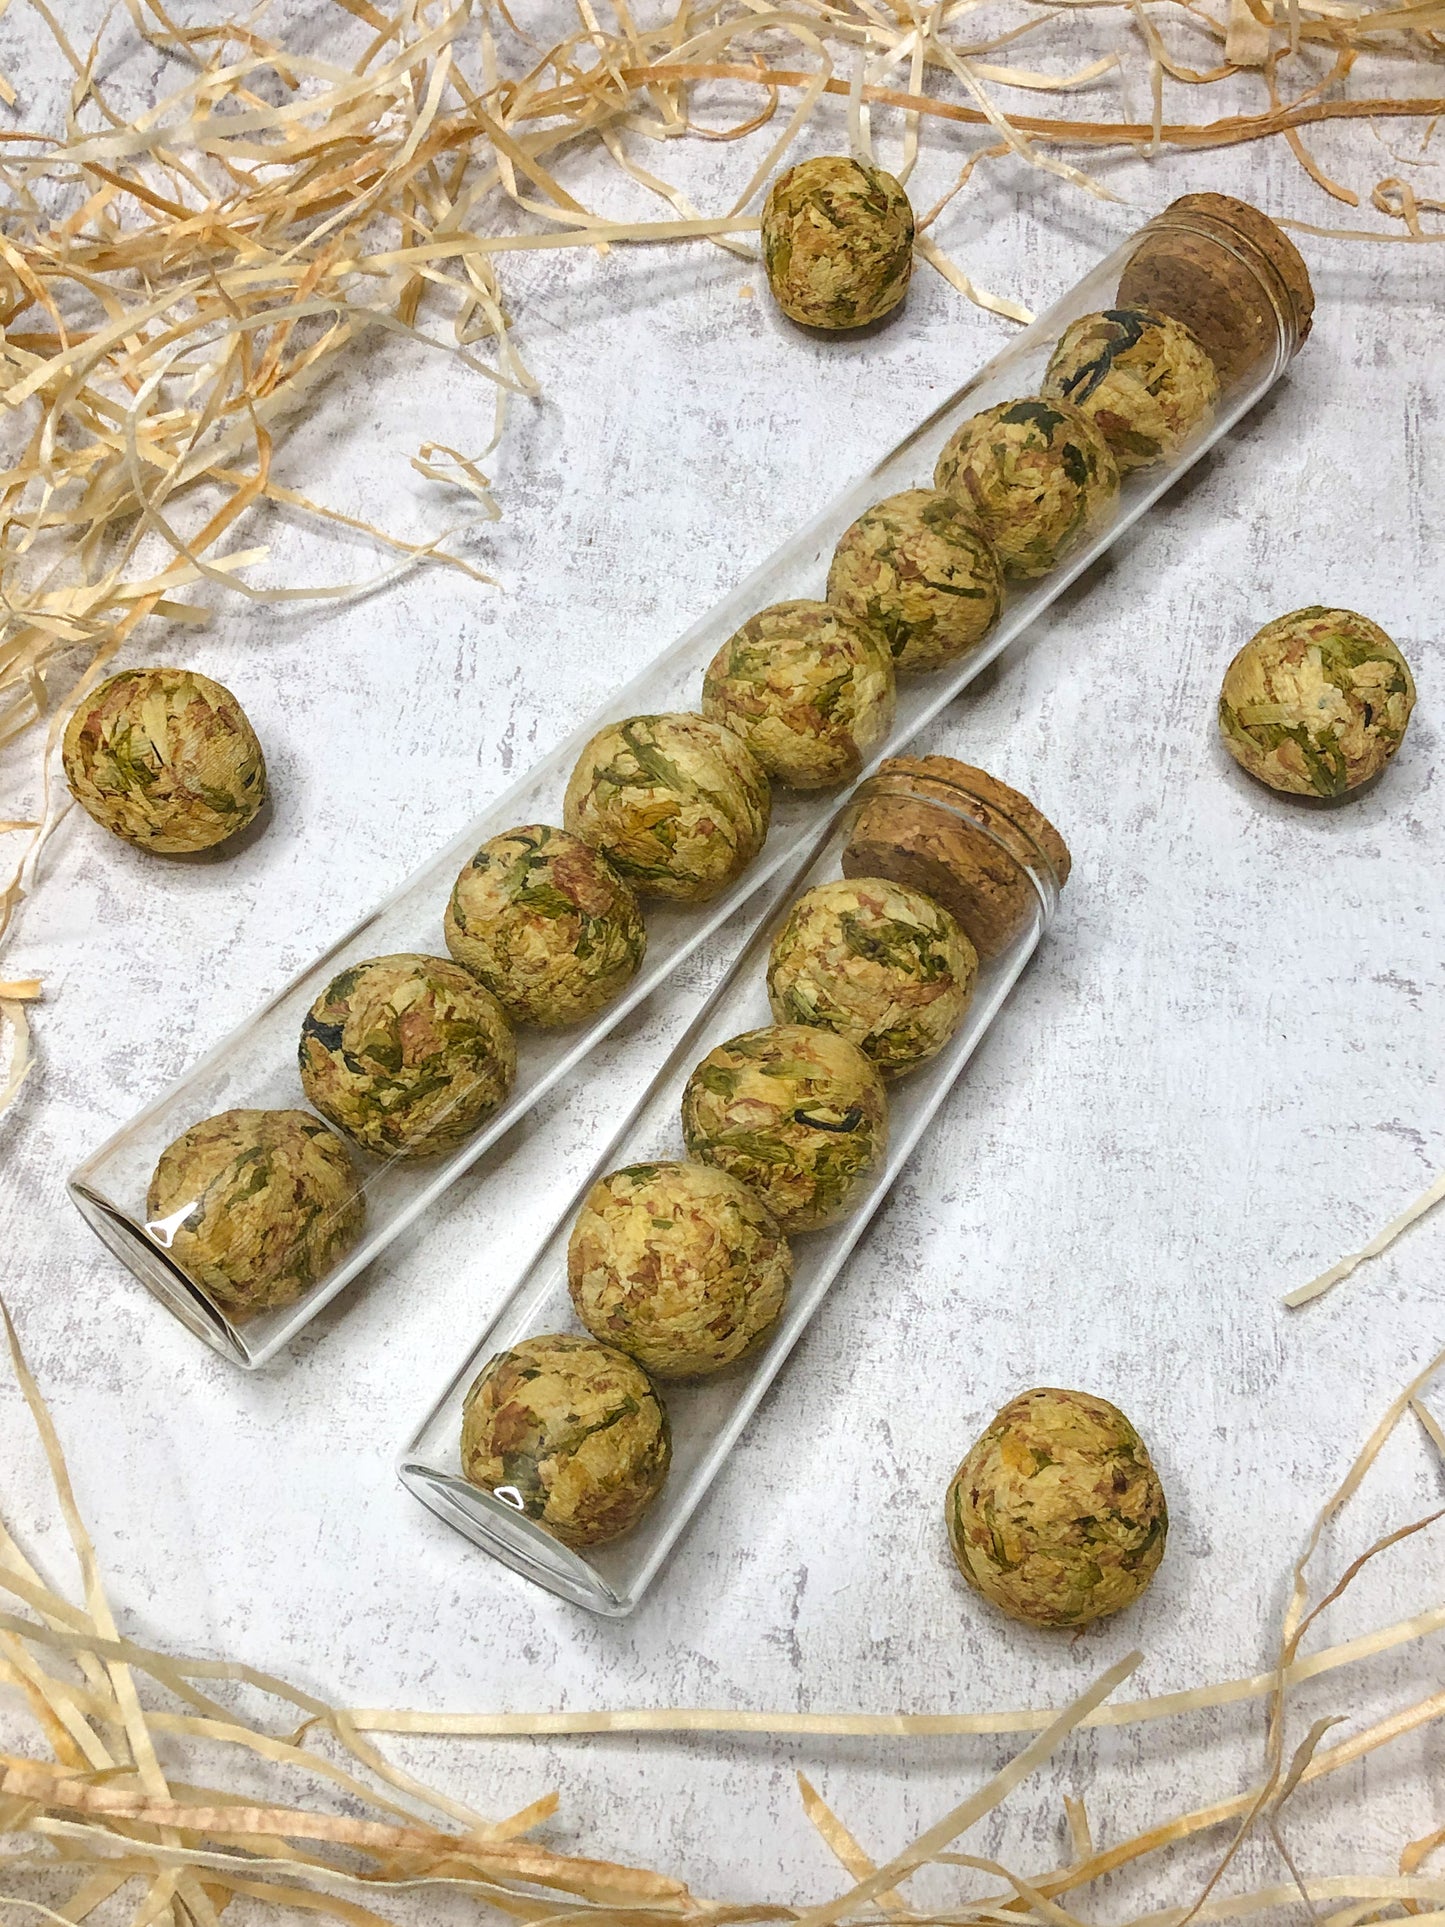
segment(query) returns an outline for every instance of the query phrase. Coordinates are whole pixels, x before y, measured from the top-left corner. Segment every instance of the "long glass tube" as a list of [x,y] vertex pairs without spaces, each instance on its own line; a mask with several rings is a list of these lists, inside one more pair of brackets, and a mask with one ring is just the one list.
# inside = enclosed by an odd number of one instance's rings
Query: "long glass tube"
[[1298,345],[1297,319],[1265,260],[1245,240],[1222,234],[1217,225],[1168,210],[1114,251],[722,601],[390,897],[75,1169],[68,1184],[76,1204],[108,1247],[194,1334],[243,1368],[264,1364],[562,1079],[632,1010],[769,880],[799,861],[835,799],[777,789],[764,850],[728,890],[702,906],[647,903],[647,957],[624,993],[595,1017],[568,1029],[518,1031],[518,1074],[511,1095],[460,1148],[429,1160],[357,1159],[366,1211],[362,1233],[325,1275],[289,1304],[238,1320],[180,1268],[167,1247],[165,1227],[147,1225],[146,1190],[159,1155],[180,1133],[204,1118],[232,1108],[291,1109],[303,1103],[295,1059],[301,1024],[314,999],[339,970],[364,958],[402,952],[444,953],[442,918],[456,873],[483,841],[523,823],[561,822],[563,792],[579,750],[604,723],[633,715],[697,708],[704,670],[716,651],[752,614],[775,601],[822,596],[833,548],[860,512],[886,496],[930,483],[935,459],[954,430],[976,411],[1037,392],[1057,338],[1072,320],[1114,305],[1122,280],[1145,248],[1165,239],[1187,251],[1193,273],[1209,268],[1250,288],[1259,352],[1227,377],[1213,420],[1165,461],[1127,473],[1112,517],[1049,575],[1011,588],[996,627],[971,655],[929,674],[900,675],[895,726],[873,752],[863,776],[899,750],[1018,637],[1275,383]]

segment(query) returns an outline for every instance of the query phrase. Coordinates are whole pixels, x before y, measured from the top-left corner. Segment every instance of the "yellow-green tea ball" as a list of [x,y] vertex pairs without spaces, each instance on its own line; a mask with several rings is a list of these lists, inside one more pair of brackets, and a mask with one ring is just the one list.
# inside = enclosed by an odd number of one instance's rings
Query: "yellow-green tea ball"
[[1049,362],[1042,394],[1075,404],[1096,423],[1106,439],[1121,473],[1171,458],[1189,437],[1212,420],[1221,385],[1213,363],[1194,335],[1179,321],[1142,310],[1120,308],[1082,317],[1066,328]]
[[1373,621],[1351,611],[1312,605],[1267,623],[1235,656],[1225,675],[1218,708],[1219,724],[1228,750],[1246,771],[1278,791],[1327,797],[1343,795],[1379,774],[1400,746],[1414,706],[1415,688],[1409,667],[1397,646]]
[[819,1025],[851,1041],[885,1074],[899,1074],[934,1057],[953,1036],[971,1000],[979,960],[973,945],[947,910],[916,888],[882,878],[859,877],[820,884],[798,899],[772,945],[767,981],[772,1012],[780,1024]]
[[563,812],[568,830],[603,852],[639,895],[700,903],[719,894],[738,877],[761,849],[767,834],[771,803],[767,777],[745,742],[730,729],[703,716],[684,713],[636,717],[604,727],[585,747],[568,784]]
[[641,1366],[619,1351],[585,1336],[564,1334],[530,1337],[489,1360],[465,1396],[460,1459],[464,1476],[574,1548],[597,1545],[617,1538],[634,1527],[663,1488],[672,1456],[667,1412]]
[[1112,512],[1119,489],[1118,467],[1100,429],[1080,410],[1067,402],[1028,398],[990,408],[964,423],[941,452],[935,471],[935,485],[970,506],[996,550],[1006,576],[1029,579],[1043,575],[1083,544]]
[[1127,1417],[1107,1400],[1080,1392],[1039,1387],[1016,1398],[1001,1410],[964,1459],[947,1490],[946,1519],[954,1557],[967,1582],[1009,1616],[1045,1627],[1079,1627],[1128,1606],[1146,1590],[1163,1557],[1168,1521],[1164,1492],[1146,1449]]
[[902,302],[910,280],[915,223],[907,195],[894,176],[845,156],[808,159],[791,167],[773,183],[764,206],[761,227],[763,257],[771,292],[786,315],[799,324],[834,331],[860,327],[880,319]]
[[888,733],[895,714],[895,680],[890,652],[882,634],[827,603],[798,599],[769,606],[748,620],[715,655],[704,678],[703,712],[743,737],[766,772],[789,787],[806,790],[836,785],[857,776],[870,752]]
[[663,1379],[697,1378],[720,1371],[747,1353],[777,1322],[789,1290],[792,1257],[778,1226],[759,1199],[726,1172],[700,1164],[669,1162],[629,1166],[601,1179],[589,1193],[568,1242],[569,1289],[579,1317],[593,1335],[635,1357],[652,1376]]
[[267,794],[265,762],[259,743],[236,697],[213,680],[190,671],[158,668],[123,671],[100,684],[75,708],[64,733],[61,759],[71,793],[96,822],[139,848],[167,854],[194,852],[216,846],[250,824]]
[[682,1100],[682,1126],[689,1156],[730,1173],[760,1197],[786,1233],[801,1232],[833,1223],[851,1208],[887,1152],[888,1106],[880,1073],[855,1045],[829,1030],[790,1024],[767,1027],[735,1038],[713,1049],[692,1072]]
[[486,841],[459,874],[445,916],[446,943],[453,957],[481,980],[513,1021],[552,1026],[569,1024],[597,1012],[616,997],[636,973],[645,952],[646,932],[634,892],[603,854],[565,830],[534,823]]
[[150,1230],[188,1277],[237,1318],[286,1305],[325,1275],[353,1242],[364,1220],[364,1202],[348,1149],[338,1134],[306,1112],[294,1110],[232,1110],[204,1119],[186,1130],[162,1151],[149,1185],[146,1204]]
[[888,641],[897,670],[930,671],[965,656],[983,640],[1000,614],[1004,581],[997,554],[968,507],[938,490],[916,489],[899,493],[871,507],[849,527],[837,546],[827,582],[827,601],[880,632]]
[[368,960],[341,971],[317,998],[303,1024],[299,1050],[301,1081],[311,1103],[366,1150],[385,1157],[420,1158],[455,1149],[501,1104],[511,1089],[517,1064],[513,1035],[500,1005],[469,971],[448,959],[405,953]]

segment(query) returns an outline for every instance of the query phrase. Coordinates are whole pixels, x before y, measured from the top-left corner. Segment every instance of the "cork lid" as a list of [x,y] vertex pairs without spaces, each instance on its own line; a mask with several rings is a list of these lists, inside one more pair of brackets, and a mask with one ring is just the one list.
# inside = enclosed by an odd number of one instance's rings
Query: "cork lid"
[[1284,293],[1287,308],[1293,316],[1298,344],[1302,346],[1311,331],[1314,306],[1314,293],[1307,265],[1292,241],[1268,215],[1248,202],[1214,192],[1197,192],[1178,197],[1168,205],[1164,214],[1201,215],[1237,233],[1268,263]]
[[962,806],[986,827],[995,827],[989,820],[995,814],[1023,833],[1047,861],[1061,889],[1068,879],[1072,861],[1063,837],[1027,796],[980,768],[946,756],[936,755],[918,758],[900,757],[886,760],[879,766],[878,777],[900,780],[921,795],[936,794],[942,800]]

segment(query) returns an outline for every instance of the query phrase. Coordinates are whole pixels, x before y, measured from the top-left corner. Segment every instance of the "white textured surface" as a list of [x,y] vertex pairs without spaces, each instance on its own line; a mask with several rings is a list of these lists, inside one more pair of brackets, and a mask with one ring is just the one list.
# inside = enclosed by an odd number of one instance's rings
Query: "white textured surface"
[[[1147,1654],[1135,1687],[1157,1692],[1268,1664],[1290,1561],[1316,1508],[1393,1394],[1440,1341],[1437,1222],[1307,1312],[1285,1315],[1278,1296],[1363,1239],[1445,1164],[1439,1061],[1441,815],[1435,778],[1445,669],[1438,251],[1307,244],[1320,298],[1315,337],[1284,384],[928,740],[1029,790],[1067,835],[1076,867],[1053,934],[797,1353],[652,1597],[630,1622],[600,1624],[497,1569],[403,1494],[392,1457],[657,1059],[704,973],[632,1024],[587,1078],[257,1378],[204,1353],[98,1246],[62,1196],[65,1171],[396,881],[938,399],[1006,335],[923,268],[903,317],[863,342],[813,343],[739,290],[761,274],[706,246],[508,261],[505,284],[545,400],[517,410],[495,472],[506,518],[474,546],[499,591],[435,571],[346,609],[220,607],[212,630],[189,640],[152,628],[131,659],[186,657],[236,690],[265,742],[277,804],[267,833],[226,862],[164,865],[130,852],[72,811],[8,953],[9,974],[44,973],[38,1069],[0,1134],[4,1287],[57,1418],[124,1625],[154,1642],[248,1658],[351,1703],[477,1709],[646,1704],[934,1711],[1062,1701],[1136,1642]],[[802,1765],[873,1849],[896,1849],[1007,1756],[1004,1742],[808,1746],[624,1741],[407,1752],[500,1811],[561,1783],[559,1843],[644,1857],[728,1897],[822,1896],[835,1877],[799,1811],[790,1769]],[[987,1613],[953,1574],[940,1521],[943,1484],[978,1427],[1012,1392],[1037,1382],[1084,1386],[1120,1401],[1154,1447],[1174,1510],[1165,1568],[1139,1610],[1074,1641],[1021,1632]],[[1416,669],[1421,704],[1395,768],[1349,808],[1320,812],[1271,797],[1232,767],[1211,725],[1222,666],[1260,620],[1313,600],[1358,606],[1396,636]],[[1212,185],[1315,220],[1334,218],[1286,153],[1244,148],[1215,157],[1108,164],[1130,207],[1108,207],[1010,165],[958,202],[940,237],[983,282],[1041,306],[1173,193]],[[405,465],[418,440],[486,441],[492,396],[445,361],[387,344],[327,391],[284,455],[283,479],[412,533],[456,512]],[[1176,1807],[1248,1785],[1260,1719],[1250,1709],[1075,1744],[970,1844],[1036,1869],[1062,1850],[1060,1792],[1086,1791],[1101,1845]],[[1419,1737],[1348,1781],[1298,1798],[1292,1836],[1305,1869],[1392,1868],[1401,1844],[1445,1820],[1440,1740]],[[1335,1570],[1379,1528],[1438,1504],[1442,1475],[1419,1434],[1404,1430],[1368,1488],[1365,1514],[1325,1548]],[[1388,1555],[1323,1627],[1339,1638],[1440,1600],[1440,1553],[1423,1540]],[[59,1557],[44,1480],[17,1398],[0,1394],[4,1506],[23,1538]],[[277,521],[273,580],[336,579],[374,566],[368,543],[337,548]],[[1351,1715],[1433,1689],[1439,1644],[1372,1667]],[[9,15],[0,63],[33,83],[29,125],[52,96],[35,16]],[[671,150],[708,205],[736,154]],[[942,136],[914,198],[946,184],[963,137]],[[118,66],[122,98],[157,84],[151,55]],[[1341,1703],[1328,1683],[1302,1697],[1312,1716]],[[1284,1877],[1261,1847],[1242,1871]]]

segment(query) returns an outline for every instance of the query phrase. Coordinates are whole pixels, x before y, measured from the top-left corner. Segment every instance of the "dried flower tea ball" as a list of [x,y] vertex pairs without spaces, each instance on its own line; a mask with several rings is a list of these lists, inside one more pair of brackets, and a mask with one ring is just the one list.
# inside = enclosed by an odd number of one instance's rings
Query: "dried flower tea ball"
[[1051,356],[1043,388],[1044,396],[1074,403],[1095,422],[1107,441],[1121,473],[1171,458],[1190,436],[1211,421],[1219,393],[1218,375],[1203,347],[1181,322],[1142,310],[1114,309],[1077,319],[1065,331]]
[[776,1222],[757,1197],[724,1171],[700,1164],[669,1162],[626,1167],[600,1180],[589,1193],[570,1237],[568,1255],[569,1285],[574,1306],[587,1330],[637,1359],[652,1376],[664,1379],[696,1378],[722,1370],[745,1354],[776,1323],[789,1290],[792,1256]]
[[1291,352],[1302,346],[1311,329],[1314,297],[1307,266],[1288,236],[1261,210],[1229,196],[1206,192],[1182,195],[1141,232],[1117,289],[1118,305],[1166,314],[1184,323],[1200,341],[1226,387],[1279,350],[1282,320],[1291,338],[1285,345]]
[[672,1454],[667,1413],[646,1374],[633,1359],[586,1336],[563,1334],[528,1338],[489,1360],[465,1396],[460,1457],[465,1478],[542,1526],[565,1545],[582,1548],[620,1537],[638,1522],[664,1485]]
[[1163,1557],[1168,1521],[1164,1493],[1147,1451],[1128,1419],[1109,1401],[1081,1392],[1039,1387],[1013,1400],[1000,1412],[964,1458],[947,1491],[946,1520],[954,1558],[968,1583],[1011,1617],[1047,1627],[1080,1627],[1129,1605],[1145,1591]]
[[702,716],[684,713],[636,717],[606,726],[585,746],[568,785],[563,812],[568,830],[601,850],[640,895],[701,903],[723,891],[757,855],[767,835],[771,802],[767,778],[745,742],[729,728]]
[[458,875],[445,916],[445,935],[451,955],[481,980],[512,1020],[550,1026],[570,1024],[605,1007],[635,975],[645,953],[646,933],[635,895],[604,855],[568,832],[545,825],[527,825],[487,840]]
[[796,600],[772,605],[749,619],[717,653],[704,676],[703,713],[741,735],[767,773],[789,787],[806,790],[835,785],[858,775],[870,750],[889,732],[895,712],[894,669],[889,649],[881,634],[824,601]]
[[864,326],[888,314],[905,296],[911,274],[915,219],[906,192],[893,176],[848,157],[810,158],[790,168],[773,183],[763,209],[761,233],[764,262],[772,294],[786,315],[799,324],[835,331]]
[[996,406],[967,420],[944,447],[935,468],[935,486],[969,505],[994,545],[1006,576],[1028,579],[1043,575],[1079,546],[1111,513],[1119,489],[1118,468],[1101,431],[1083,412],[1067,402],[1030,398]]
[[380,1156],[422,1158],[457,1148],[507,1096],[515,1076],[516,1056],[512,1032],[496,999],[465,969],[448,959],[405,953],[368,960],[341,971],[317,998],[303,1024],[299,1052],[301,1080],[309,1101],[364,1148]]
[[999,955],[1039,912],[1036,876],[1061,889],[1070,875],[1070,854],[1060,834],[1027,797],[985,771],[942,756],[888,759],[863,791],[840,863],[846,878],[889,878],[917,889],[950,911],[983,959]]
[[1243,768],[1276,790],[1327,797],[1340,796],[1375,777],[1400,747],[1414,705],[1415,689],[1409,666],[1393,641],[1373,621],[1351,611],[1312,606],[1270,621],[1238,652],[1225,674],[1219,704],[1219,722],[1226,746]]
[[148,1227],[188,1277],[231,1313],[241,1316],[287,1304],[327,1273],[358,1235],[365,1209],[351,1157],[341,1137],[308,1113],[295,1110],[232,1110],[198,1121],[167,1146],[158,1160],[147,1194]]
[[805,1231],[832,1223],[846,1213],[887,1151],[888,1109],[880,1073],[854,1044],[828,1030],[792,1024],[767,1027],[735,1038],[713,1049],[692,1072],[682,1100],[682,1127],[689,1156],[732,1174],[760,1197],[786,1233]]
[[827,583],[828,602],[885,635],[898,670],[930,671],[962,657],[981,642],[996,621],[1002,603],[1003,577],[997,554],[968,507],[940,490],[914,489],[892,496],[865,511],[843,535],[835,552]]
[[250,824],[267,794],[265,763],[259,743],[239,703],[226,688],[195,672],[160,668],[121,672],[102,683],[76,706],[63,735],[62,761],[71,794],[98,823],[137,847],[166,854],[194,852],[216,846]]
[[779,1023],[821,1026],[853,1042],[885,1075],[903,1072],[934,1057],[954,1034],[971,999],[979,959],[973,945],[947,910],[920,891],[885,878],[858,878],[825,883],[806,892],[794,905],[772,946],[767,981],[772,1012]]

